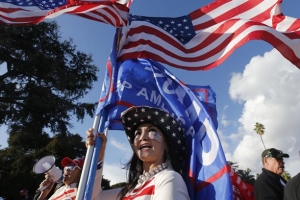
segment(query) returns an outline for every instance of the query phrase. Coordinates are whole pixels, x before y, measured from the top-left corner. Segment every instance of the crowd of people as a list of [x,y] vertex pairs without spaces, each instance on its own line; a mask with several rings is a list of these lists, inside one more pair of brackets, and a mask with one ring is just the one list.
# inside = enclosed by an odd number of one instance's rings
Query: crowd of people
[[[122,188],[107,190],[103,190],[99,184],[102,173],[102,165],[107,139],[105,135],[101,133],[96,134],[102,139],[101,149],[99,155],[94,187],[92,197],[93,200],[106,199],[104,200],[129,199],[143,200],[152,199],[186,200],[190,199],[187,188],[182,176],[182,169],[186,154],[186,143],[183,131],[180,125],[170,114],[163,110],[158,108],[143,106],[136,106],[130,108],[123,112],[121,116],[124,129],[133,151],[133,155],[127,165],[128,172],[126,185]],[[257,178],[254,186],[255,200],[262,200],[270,199],[275,200],[300,200],[299,194],[300,188],[300,173],[287,182],[281,175],[284,171],[284,163],[283,158],[289,158],[288,154],[274,148],[270,148],[263,151],[261,155],[263,166],[261,174]],[[62,181],[56,185],[55,191],[53,195],[49,195],[55,184],[51,176],[46,174],[45,180],[41,182],[40,187],[46,187],[41,191],[37,190],[34,200],[45,200],[43,199],[56,200],[75,199],[83,165],[85,159],[73,159],[66,157],[61,160],[61,164],[64,168]],[[86,146],[93,146],[95,143],[92,127],[86,133]]]

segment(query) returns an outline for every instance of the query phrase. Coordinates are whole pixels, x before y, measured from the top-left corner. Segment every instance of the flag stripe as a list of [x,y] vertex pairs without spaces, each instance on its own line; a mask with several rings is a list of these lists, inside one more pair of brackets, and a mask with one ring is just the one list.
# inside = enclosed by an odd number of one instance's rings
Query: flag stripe
[[128,8],[123,5],[119,4],[113,4],[110,6],[101,5],[94,8],[93,6],[91,9],[87,10],[83,9],[73,11],[69,14],[75,14],[81,17],[100,22],[104,22],[105,23],[110,24],[116,27],[121,27],[126,24],[127,24]]
[[196,191],[200,191],[201,190],[205,187],[209,186],[212,183],[216,181],[221,177],[231,171],[229,167],[226,165],[222,167],[217,173],[210,177],[206,180],[202,182],[196,186]]
[[107,62],[106,69],[107,67],[107,72],[109,80],[109,89],[108,94],[107,92],[103,98],[102,96],[99,100],[99,103],[109,100],[108,99],[114,89],[114,85],[112,77],[112,69],[113,71],[110,59]]
[[[228,0],[226,1],[216,1],[204,7],[194,11],[190,15],[192,20],[195,27],[195,32],[200,31],[216,24],[223,22],[227,20],[236,18],[241,19],[247,19],[259,22],[263,22],[270,18],[273,8],[279,4],[277,0],[271,0],[267,1],[263,0],[250,0],[252,1],[246,0]],[[270,23],[266,25],[271,25]]]

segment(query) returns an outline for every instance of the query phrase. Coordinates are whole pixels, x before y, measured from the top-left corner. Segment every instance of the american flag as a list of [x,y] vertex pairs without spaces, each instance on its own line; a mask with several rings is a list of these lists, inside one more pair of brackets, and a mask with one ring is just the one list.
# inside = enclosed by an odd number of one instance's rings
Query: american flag
[[47,0],[49,1],[41,0],[0,0],[0,22],[10,24],[35,24],[40,22],[46,19],[54,18],[64,13],[76,15],[82,17],[100,22],[109,24],[116,27],[120,27],[127,24],[129,8],[124,4],[120,4],[113,0],[84,1],[64,0]]
[[124,27],[124,34],[121,41],[121,51],[118,56],[118,60],[124,60],[138,58],[149,58],[170,65],[170,66],[187,70],[206,70],[221,64],[235,49],[251,40],[263,40],[274,46],[282,55],[299,68],[300,68],[300,55],[299,51],[300,45],[299,41],[300,35],[300,20],[285,16],[280,11],[280,0],[226,0],[224,1],[216,1],[209,5],[196,10],[188,15],[176,18],[147,17],[130,15],[128,26]]

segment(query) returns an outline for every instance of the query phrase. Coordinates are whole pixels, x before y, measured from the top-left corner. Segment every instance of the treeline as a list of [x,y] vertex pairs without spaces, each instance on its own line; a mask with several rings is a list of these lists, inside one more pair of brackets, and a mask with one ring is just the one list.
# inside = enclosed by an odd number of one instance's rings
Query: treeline
[[86,115],[93,116],[97,102],[82,102],[81,100],[92,87],[97,78],[97,68],[93,63],[92,56],[78,50],[71,40],[63,40],[60,36],[58,26],[54,21],[30,26],[19,26],[0,24],[0,65],[2,74],[0,74],[0,126],[7,125],[8,148],[0,148],[0,196],[5,197],[10,200],[19,199],[19,191],[24,188],[29,189],[31,196],[45,176],[33,174],[33,166],[38,159],[48,155],[54,155],[57,159],[56,165],[60,166],[60,161],[64,156],[75,157],[85,156],[86,148],[80,135],[69,131],[72,126],[71,120],[82,121]]

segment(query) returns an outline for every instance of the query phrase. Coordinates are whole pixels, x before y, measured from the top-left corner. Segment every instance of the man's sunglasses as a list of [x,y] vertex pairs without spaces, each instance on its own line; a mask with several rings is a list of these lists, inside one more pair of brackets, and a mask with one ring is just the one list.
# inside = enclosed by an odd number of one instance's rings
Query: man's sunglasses
[[64,169],[64,171],[70,170],[74,170],[77,166],[78,169],[82,169],[76,165],[68,165],[70,166],[65,166]]

